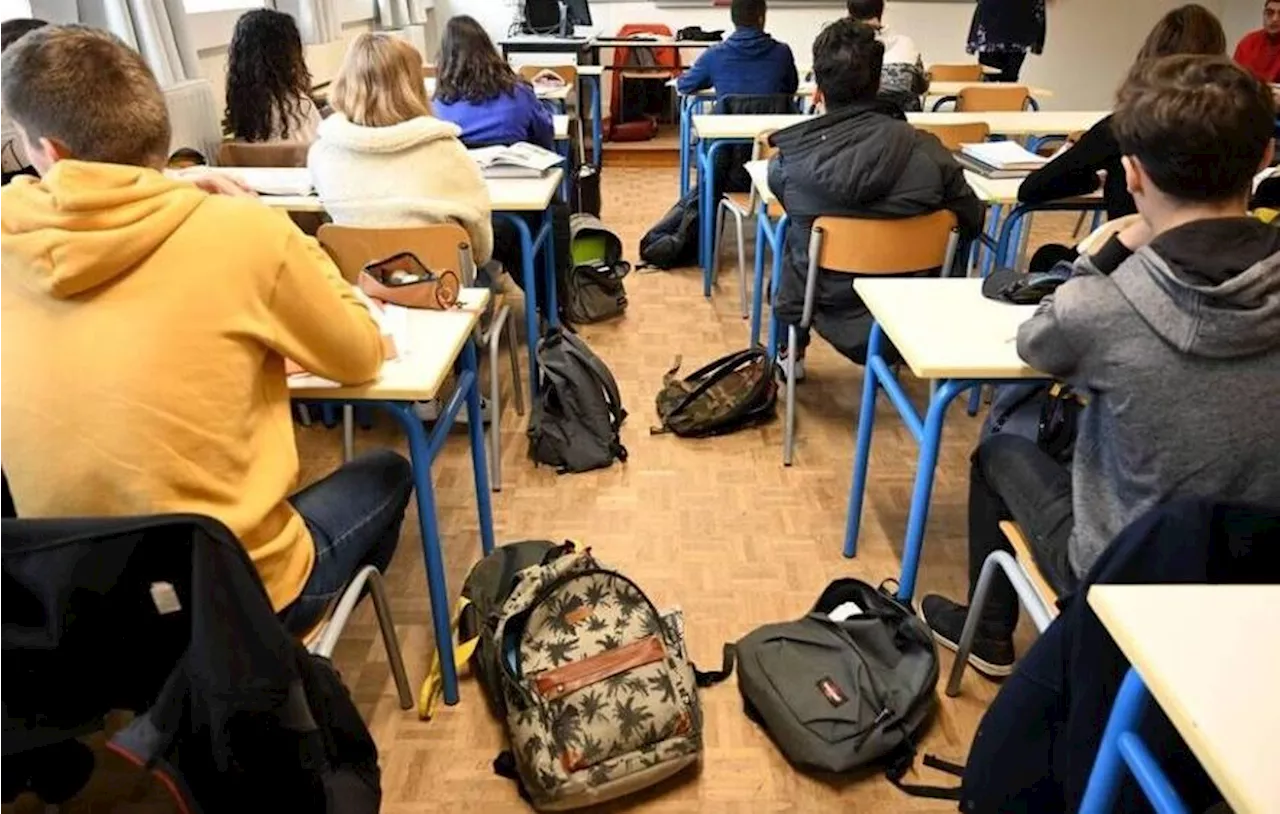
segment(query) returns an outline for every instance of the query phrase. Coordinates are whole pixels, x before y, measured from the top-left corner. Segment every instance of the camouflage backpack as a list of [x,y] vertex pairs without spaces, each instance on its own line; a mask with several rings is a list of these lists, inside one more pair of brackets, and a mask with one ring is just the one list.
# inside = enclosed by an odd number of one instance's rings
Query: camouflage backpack
[[499,615],[494,637],[501,643],[500,666],[511,751],[494,762],[499,774],[516,774],[530,802],[541,811],[559,811],[596,804],[646,788],[698,762],[702,751],[702,720],[696,685],[724,679],[728,673],[698,676],[684,650],[682,614],[676,609],[662,614],[630,579],[599,564],[588,550],[525,569]]
[[664,385],[656,398],[656,409],[662,421],[662,427],[650,429],[653,434],[671,432],[683,437],[702,437],[724,434],[774,418],[777,390],[773,362],[761,348],[750,348],[715,360],[682,379],[676,377],[682,360],[678,356],[674,365],[664,376]]

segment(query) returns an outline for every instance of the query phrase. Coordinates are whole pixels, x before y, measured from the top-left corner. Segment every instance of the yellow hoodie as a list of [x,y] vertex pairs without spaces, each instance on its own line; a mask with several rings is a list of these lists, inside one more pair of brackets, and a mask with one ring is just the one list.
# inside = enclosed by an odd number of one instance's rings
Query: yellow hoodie
[[44,179],[18,178],[0,193],[0,305],[3,463],[20,517],[96,516],[191,512],[217,517],[238,536],[256,565],[277,611],[297,598],[311,571],[315,550],[306,526],[285,499],[297,487],[298,465],[284,367],[284,356],[325,377],[353,384],[374,378],[382,361],[378,327],[319,246],[282,215],[251,199],[211,195],[146,168],[60,160]]

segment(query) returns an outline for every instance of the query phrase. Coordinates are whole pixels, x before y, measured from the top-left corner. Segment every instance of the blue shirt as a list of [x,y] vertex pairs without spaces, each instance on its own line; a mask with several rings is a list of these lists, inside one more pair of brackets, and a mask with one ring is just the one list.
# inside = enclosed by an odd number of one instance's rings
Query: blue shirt
[[457,124],[462,130],[461,141],[468,146],[481,145],[512,144],[522,140],[554,151],[554,126],[551,112],[544,103],[538,100],[533,89],[525,83],[519,83],[512,93],[503,93],[477,104],[463,99],[449,104],[434,99],[433,108],[435,117]]
[[685,95],[713,87],[718,99],[728,95],[753,95],[794,94],[798,87],[798,75],[791,49],[760,29],[739,27],[723,42],[707,50],[678,80],[677,90]]

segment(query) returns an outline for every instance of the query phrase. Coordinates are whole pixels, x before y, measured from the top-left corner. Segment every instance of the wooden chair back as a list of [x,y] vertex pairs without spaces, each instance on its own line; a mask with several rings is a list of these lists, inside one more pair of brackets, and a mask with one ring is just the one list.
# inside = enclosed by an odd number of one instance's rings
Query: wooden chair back
[[1047,609],[1051,618],[1058,616],[1058,594],[1048,583],[1037,565],[1025,535],[1019,526],[1011,521],[1001,521],[999,527],[1013,549],[1016,559],[1027,575],[1030,583]]
[[990,112],[1023,111],[1031,98],[1027,87],[1018,85],[976,85],[962,88],[958,94],[955,108],[957,112]]
[[984,122],[974,122],[959,124],[918,124],[914,126],[919,130],[933,134],[950,152],[958,152],[963,144],[981,143],[987,140],[990,134],[989,126]]
[[947,256],[954,247],[954,233],[957,225],[955,214],[947,210],[941,210],[929,214],[905,219],[873,219],[827,216],[817,218],[813,226],[814,242],[821,242],[817,254],[818,264],[823,270],[870,275],[888,275],[912,273],[943,267],[947,261]]
[[754,158],[761,160],[768,160],[773,158],[779,151],[777,148],[770,144],[769,140],[776,130],[767,130],[757,135],[755,140],[754,153]]
[[370,262],[385,259],[401,252],[411,252],[425,265],[433,271],[454,271],[465,286],[474,280],[474,265],[471,259],[470,239],[465,229],[456,223],[442,223],[423,226],[400,228],[377,228],[345,226],[326,224],[318,230],[317,239],[347,280],[354,283],[361,269]]
[[576,88],[578,80],[578,68],[573,65],[544,66],[540,65],[522,65],[519,70],[519,76],[531,82],[540,74],[545,71],[549,71],[559,76],[570,89]]
[[310,145],[304,142],[286,142],[252,143],[236,141],[226,141],[221,144],[219,151],[218,162],[220,166],[245,167],[305,167],[307,163],[307,155]]
[[930,66],[928,70],[931,80],[942,82],[979,82],[983,80],[983,70],[980,64],[975,63],[971,64],[937,64]]
[[433,64],[424,64],[422,68],[422,72],[424,80],[429,79],[433,79],[437,77],[437,66]]

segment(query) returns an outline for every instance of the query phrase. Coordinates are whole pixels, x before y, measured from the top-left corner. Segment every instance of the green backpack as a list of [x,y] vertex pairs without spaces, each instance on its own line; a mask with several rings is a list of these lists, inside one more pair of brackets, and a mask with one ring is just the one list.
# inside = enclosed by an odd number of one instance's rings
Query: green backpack
[[630,271],[630,264],[622,259],[623,249],[621,239],[595,216],[578,212],[570,218],[570,250],[572,262],[559,281],[559,300],[562,317],[571,324],[588,324],[613,318],[625,312],[628,302],[623,280]]

